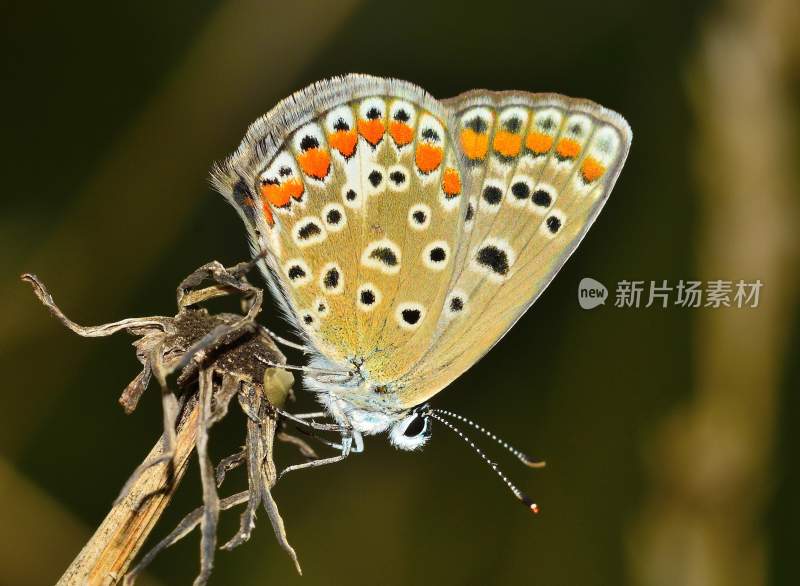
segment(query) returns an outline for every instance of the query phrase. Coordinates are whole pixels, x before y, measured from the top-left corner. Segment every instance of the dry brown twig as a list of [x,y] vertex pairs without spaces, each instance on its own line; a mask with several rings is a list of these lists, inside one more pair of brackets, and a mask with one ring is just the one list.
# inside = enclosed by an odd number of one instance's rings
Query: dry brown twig
[[[34,274],[22,276],[53,315],[73,332],[86,337],[107,336],[123,330],[141,337],[133,343],[143,369],[125,389],[119,400],[127,414],[134,411],[152,376],[160,384],[164,418],[164,434],[126,483],[110,512],[59,581],[58,585],[131,583],[160,552],[201,526],[200,572],[194,584],[205,584],[211,574],[217,542],[217,524],[219,512],[247,502],[238,533],[220,548],[230,550],[247,541],[255,525],[256,510],[262,504],[272,523],[278,541],[302,573],[296,554],[287,539],[284,524],[270,491],[278,479],[273,459],[274,438],[294,444],[306,458],[317,458],[316,453],[301,439],[279,430],[275,406],[281,407],[289,394],[295,377],[278,367],[286,362],[267,330],[254,321],[262,306],[263,292],[246,281],[253,262],[227,268],[215,261],[197,269],[178,286],[178,313],[173,317],[130,318],[89,328],[74,323],[58,308],[49,292]],[[127,570],[180,483],[196,446],[203,489],[203,505],[185,517],[175,530],[153,547],[131,571]],[[247,419],[245,447],[213,466],[208,454],[209,429],[227,414],[229,403],[235,396]],[[216,494],[228,471],[246,463],[249,489],[222,499]],[[226,313],[212,314],[196,305],[209,299],[230,294],[240,295],[244,315]],[[174,377],[175,393],[167,380]]]

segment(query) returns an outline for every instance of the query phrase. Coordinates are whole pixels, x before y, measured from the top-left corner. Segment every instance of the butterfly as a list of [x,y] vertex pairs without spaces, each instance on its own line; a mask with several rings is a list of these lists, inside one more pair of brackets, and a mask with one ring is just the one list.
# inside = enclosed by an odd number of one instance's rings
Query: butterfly
[[[236,209],[247,227],[250,247],[283,314],[298,332],[310,357],[303,381],[316,396],[342,436],[340,455],[308,464],[329,463],[363,449],[363,436],[387,432],[392,445],[408,451],[422,447],[431,436],[431,420],[437,420],[463,437],[497,471],[496,467],[452,422],[465,421],[492,438],[493,434],[452,412],[432,409],[427,402],[485,355],[538,298],[581,241],[605,203],[626,159],[633,134],[623,117],[592,102],[553,94],[475,90],[441,102],[413,83],[352,73],[316,83],[288,97],[251,125],[237,150],[212,170],[212,183]],[[498,471],[517,497],[535,512],[536,506]],[[525,455],[509,447],[524,462]]]

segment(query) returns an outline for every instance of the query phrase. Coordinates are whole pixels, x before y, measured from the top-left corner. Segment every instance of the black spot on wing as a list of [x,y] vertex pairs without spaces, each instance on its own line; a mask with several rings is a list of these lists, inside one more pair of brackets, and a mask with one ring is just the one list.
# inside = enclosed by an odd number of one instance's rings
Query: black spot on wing
[[293,281],[300,279],[306,276],[306,272],[300,265],[294,265],[289,268],[288,275],[289,279]]
[[312,222],[308,222],[299,229],[297,234],[300,240],[306,240],[321,233],[321,229],[316,223]]
[[490,269],[495,273],[499,275],[504,276],[509,272],[509,265],[508,256],[505,251],[493,245],[487,245],[478,250],[477,256],[477,263]]
[[562,224],[561,220],[555,216],[551,216],[547,218],[546,223],[548,230],[553,234],[557,233],[560,228],[561,228]]
[[469,202],[468,205],[465,215],[465,222],[469,222],[473,219],[474,215],[474,208],[471,202]]
[[326,215],[326,219],[328,223],[334,226],[338,225],[341,221],[342,215],[340,211],[336,209],[330,209]]
[[398,259],[395,253],[390,248],[384,247],[378,247],[373,250],[370,254],[370,258],[376,259],[388,266],[396,266],[398,263]]
[[367,305],[371,305],[375,303],[376,299],[374,292],[369,289],[365,289],[360,292],[360,300],[362,304]]
[[319,143],[317,139],[313,136],[307,135],[302,138],[300,144],[300,150],[305,151],[315,148],[319,148]]
[[498,187],[493,185],[489,185],[484,189],[483,194],[483,198],[488,204],[493,205],[497,205],[500,203],[503,194],[501,189]]
[[552,202],[552,198],[548,192],[540,189],[534,192],[532,200],[534,204],[540,207],[549,207]]
[[477,116],[465,122],[465,126],[470,129],[477,133],[484,133],[488,128],[487,122]]
[[378,170],[374,170],[368,175],[368,179],[372,186],[376,188],[379,186],[383,178],[382,174]]
[[445,249],[437,246],[431,249],[429,253],[429,257],[432,262],[436,263],[440,263],[446,260],[447,255]]
[[421,136],[425,139],[430,140],[435,142],[440,140],[440,136],[433,128],[427,128],[422,131]]
[[411,325],[418,323],[421,317],[421,311],[417,309],[403,309],[401,313],[403,321]]
[[335,268],[330,268],[326,273],[323,279],[323,284],[326,289],[335,289],[338,285],[340,280],[340,276],[339,271]]
[[522,200],[526,199],[530,194],[530,187],[524,182],[520,181],[513,184],[511,188],[511,192],[517,199]]

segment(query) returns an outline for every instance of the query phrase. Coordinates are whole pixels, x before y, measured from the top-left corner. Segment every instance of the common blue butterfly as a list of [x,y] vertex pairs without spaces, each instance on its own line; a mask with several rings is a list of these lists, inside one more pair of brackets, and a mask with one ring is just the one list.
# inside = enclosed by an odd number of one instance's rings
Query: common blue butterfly
[[[621,116],[594,103],[553,94],[475,90],[441,102],[410,82],[349,74],[314,84],[288,97],[250,126],[238,150],[213,170],[213,183],[244,219],[253,253],[264,255],[259,264],[283,313],[299,334],[310,357],[304,386],[315,394],[342,434],[341,455],[298,467],[336,461],[364,448],[362,436],[388,432],[391,443],[404,450],[418,449],[429,439],[432,418],[463,435],[453,423],[456,418],[485,430],[449,412],[431,409],[426,402],[485,355],[536,300],[578,245],[601,210],[624,164],[631,142],[631,128]],[[534,512],[537,507],[498,471],[517,497]],[[523,454],[506,445],[522,460],[530,463]]]

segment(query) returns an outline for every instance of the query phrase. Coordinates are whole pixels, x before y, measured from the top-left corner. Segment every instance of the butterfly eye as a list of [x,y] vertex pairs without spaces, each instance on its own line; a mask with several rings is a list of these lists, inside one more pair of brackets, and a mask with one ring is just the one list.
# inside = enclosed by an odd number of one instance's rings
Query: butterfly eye
[[427,413],[427,407],[418,407],[405,417],[392,426],[389,435],[391,443],[396,447],[401,449],[410,451],[418,449],[425,445],[431,436],[431,420]]
[[403,435],[410,438],[416,437],[425,432],[427,425],[427,420],[424,418],[419,416],[415,416],[406,428]]

